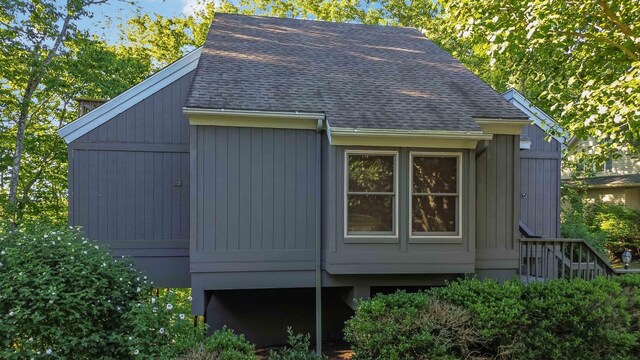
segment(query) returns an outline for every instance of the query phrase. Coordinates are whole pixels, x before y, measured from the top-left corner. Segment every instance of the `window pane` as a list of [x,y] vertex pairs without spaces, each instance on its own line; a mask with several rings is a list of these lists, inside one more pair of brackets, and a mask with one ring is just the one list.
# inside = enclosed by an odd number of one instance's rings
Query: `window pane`
[[423,157],[415,156],[413,159],[413,193],[457,193],[457,157]]
[[351,154],[348,156],[349,162],[349,191],[356,192],[394,192],[393,185],[394,156],[390,155],[357,155]]
[[394,231],[393,226],[393,208],[394,196],[390,195],[348,195],[348,217],[347,232],[387,232],[391,233]]
[[456,220],[457,196],[414,196],[412,198],[412,232],[457,232]]

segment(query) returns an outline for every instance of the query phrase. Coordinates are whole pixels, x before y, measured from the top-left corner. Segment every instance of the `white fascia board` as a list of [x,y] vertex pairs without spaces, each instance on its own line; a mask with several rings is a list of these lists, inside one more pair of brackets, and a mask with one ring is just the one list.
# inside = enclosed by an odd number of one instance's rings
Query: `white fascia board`
[[533,122],[536,125],[546,132],[552,129],[564,135],[561,136],[555,134],[551,134],[552,137],[560,143],[563,148],[566,148],[571,138],[567,131],[562,128],[555,120],[539,108],[533,104],[515,89],[511,88],[502,94],[504,98],[526,114]]
[[90,112],[61,128],[57,133],[64,139],[66,143],[70,143],[130,108],[192,71],[196,69],[202,48],[198,48],[134,86]]

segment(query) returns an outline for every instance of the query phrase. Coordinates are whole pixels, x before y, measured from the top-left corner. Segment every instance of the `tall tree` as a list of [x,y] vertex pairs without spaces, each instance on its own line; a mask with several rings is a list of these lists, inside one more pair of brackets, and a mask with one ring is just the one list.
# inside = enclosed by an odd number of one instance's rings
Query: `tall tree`
[[495,87],[514,86],[560,121],[563,126],[575,136],[594,139],[598,145],[588,150],[602,160],[621,151],[636,153],[640,152],[640,30],[640,3],[634,0],[606,1],[602,0],[571,2],[544,0],[499,2],[488,0],[443,0],[442,4],[446,11],[439,17],[444,27],[451,30],[462,42],[484,45],[487,54],[476,54],[489,61],[490,71],[501,83],[489,82]]
[[[16,1],[0,0],[0,34],[3,40],[0,44],[0,124],[2,131],[0,138],[0,173],[8,173],[8,180],[3,174],[0,179],[0,211],[2,218],[11,220],[13,225],[21,222],[30,208],[53,221],[63,218],[60,214],[66,206],[64,169],[66,169],[65,148],[55,131],[75,116],[73,98],[82,95],[93,97],[116,94],[140,79],[139,73],[122,71],[118,74],[114,66],[144,69],[146,76],[150,64],[148,60],[133,58],[125,53],[117,54],[116,50],[78,30],[76,24],[79,19],[90,16],[89,7],[106,2],[102,0],[69,0],[63,6],[53,1]],[[95,62],[100,64],[96,69]]]

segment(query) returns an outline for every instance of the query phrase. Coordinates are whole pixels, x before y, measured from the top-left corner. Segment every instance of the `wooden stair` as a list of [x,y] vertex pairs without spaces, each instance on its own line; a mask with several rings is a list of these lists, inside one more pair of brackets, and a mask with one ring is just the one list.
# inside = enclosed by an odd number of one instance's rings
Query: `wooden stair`
[[531,230],[520,221],[520,231],[524,238],[520,239],[520,279],[525,282],[536,281],[543,281],[551,279],[571,279],[580,278],[586,280],[591,280],[599,276],[611,277],[620,273],[588,243],[582,239],[544,238],[532,234]]

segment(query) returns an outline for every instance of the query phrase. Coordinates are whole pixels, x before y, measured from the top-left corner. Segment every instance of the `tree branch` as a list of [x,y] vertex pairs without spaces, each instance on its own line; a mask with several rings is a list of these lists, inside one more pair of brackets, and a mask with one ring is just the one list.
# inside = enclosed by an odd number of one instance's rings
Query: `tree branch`
[[622,22],[622,20],[615,15],[612,11],[608,4],[607,4],[602,0],[598,0],[596,1],[601,8],[604,14],[620,29],[622,33],[630,37],[635,46],[638,47],[635,40],[638,36],[634,32],[629,26]]
[[562,36],[581,37],[594,40],[603,42],[612,46],[622,51],[630,60],[635,61],[640,61],[640,56],[633,51],[614,41],[608,38],[599,36],[593,34],[587,33],[583,33],[572,31],[556,31],[557,34]]

